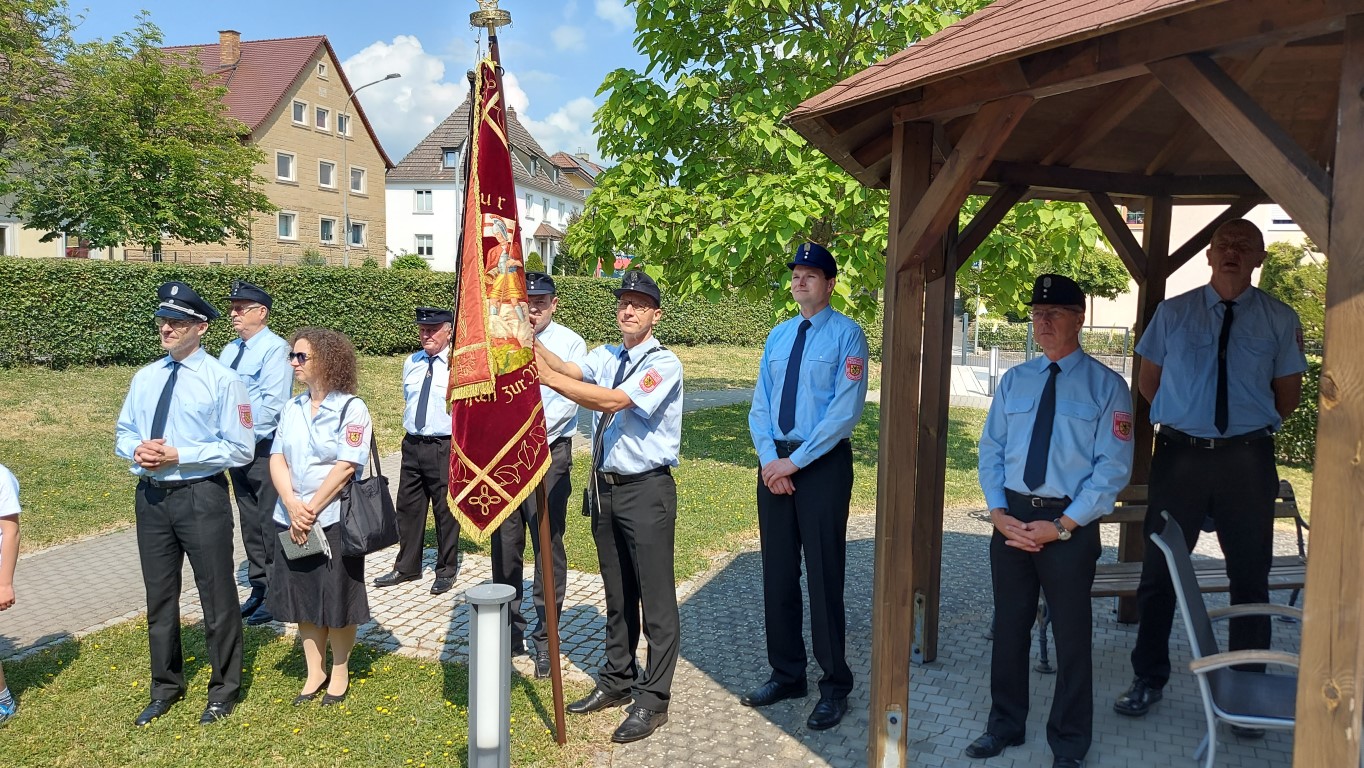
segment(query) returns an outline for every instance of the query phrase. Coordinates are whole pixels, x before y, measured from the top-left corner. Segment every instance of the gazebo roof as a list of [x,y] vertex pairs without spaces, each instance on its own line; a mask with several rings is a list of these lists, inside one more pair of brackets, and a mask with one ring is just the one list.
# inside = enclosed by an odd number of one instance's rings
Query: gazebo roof
[[1329,166],[1333,150],[1335,106],[1342,41],[1340,8],[1329,2],[1285,3],[1275,0],[1002,0],[803,102],[786,117],[790,125],[868,187],[889,184],[891,135],[896,122],[931,121],[940,126],[940,149],[951,150],[982,103],[1020,94],[1036,98],[975,190],[982,193],[1006,184],[1027,185],[1031,195],[1070,200],[1083,190],[1103,190],[1117,200],[1167,195],[1185,202],[1220,202],[1262,194],[1260,187],[1183,108],[1153,73],[1164,61],[1192,55],[1204,57],[1247,94],[1271,125],[1287,133],[1318,167]]

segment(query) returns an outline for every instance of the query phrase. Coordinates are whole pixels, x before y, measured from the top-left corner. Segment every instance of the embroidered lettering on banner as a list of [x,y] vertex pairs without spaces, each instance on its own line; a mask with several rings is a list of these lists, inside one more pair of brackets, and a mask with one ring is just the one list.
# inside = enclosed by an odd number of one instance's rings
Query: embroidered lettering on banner
[[243,427],[249,429],[253,429],[253,422],[251,406],[248,404],[239,404],[237,407],[239,415],[239,420]]
[[641,390],[645,393],[650,393],[656,389],[658,385],[662,383],[663,378],[656,368],[651,367],[643,376],[640,380],[640,384]]
[[360,447],[362,444],[364,430],[364,426],[359,424],[346,426],[345,435],[347,445],[351,447]]
[[1131,413],[1120,411],[1115,411],[1113,418],[1113,434],[1119,439],[1125,441],[1131,441],[1133,432],[1133,422]]
[[864,373],[864,358],[850,356],[845,359],[845,374],[848,379],[854,381],[861,381]]

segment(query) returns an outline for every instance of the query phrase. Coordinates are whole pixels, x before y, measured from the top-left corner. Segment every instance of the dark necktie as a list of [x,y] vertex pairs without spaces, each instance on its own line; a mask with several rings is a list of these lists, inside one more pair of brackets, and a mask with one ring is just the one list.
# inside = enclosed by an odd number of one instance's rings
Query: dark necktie
[[1218,360],[1214,422],[1219,433],[1225,434],[1229,422],[1228,401],[1227,353],[1231,328],[1233,321],[1233,308],[1237,302],[1229,300],[1225,300],[1221,302],[1225,307],[1218,343]]
[[[600,468],[604,457],[604,435],[616,414],[612,412],[602,414],[599,418],[595,430],[593,444],[593,455],[592,464],[594,469]],[[613,389],[619,386],[626,376],[629,360],[628,351],[623,348],[619,353],[620,361],[612,385]]]
[[427,361],[428,367],[419,397],[419,402],[415,422],[418,433],[425,427],[427,419],[428,402],[432,384],[435,358],[428,356]]
[[239,348],[236,356],[230,366],[232,370],[236,370],[244,355],[246,344],[244,340],[239,342]]
[[625,377],[629,360],[628,351],[623,348],[620,353],[620,361],[612,386],[613,390],[621,384]]
[[800,324],[788,361],[782,392],[778,421],[778,425],[783,434],[789,433],[795,426],[796,399],[800,370],[806,338],[806,332],[811,326],[811,320],[804,319]]
[[1023,480],[1031,491],[1045,484],[1049,452],[1052,436],[1056,403],[1056,377],[1061,369],[1055,361],[1048,366],[1049,376],[1041,395],[1037,410],[1026,461]]
[[172,361],[170,374],[162,390],[154,412],[150,438],[154,440],[164,437],[165,428],[170,408],[174,388],[181,363]]

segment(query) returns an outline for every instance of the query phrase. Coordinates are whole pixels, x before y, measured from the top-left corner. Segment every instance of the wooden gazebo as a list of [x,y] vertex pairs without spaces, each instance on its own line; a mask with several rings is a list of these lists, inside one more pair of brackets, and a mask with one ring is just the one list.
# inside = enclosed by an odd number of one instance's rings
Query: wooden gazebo
[[[953,275],[1014,203],[1034,197],[1085,202],[1139,285],[1138,335],[1164,296],[1167,275],[1205,249],[1216,225],[1270,199],[1279,204],[1329,257],[1326,327],[1330,340],[1323,365],[1295,755],[1298,768],[1359,764],[1363,652],[1359,611],[1364,581],[1364,465],[1364,359],[1350,343],[1364,334],[1364,0],[999,0],[993,5],[802,103],[787,118],[792,127],[865,185],[890,188],[890,203],[873,637],[869,765],[905,765],[910,657],[932,660],[936,654]],[[1192,204],[1230,206],[1186,243],[1170,243],[1172,207]],[[1152,438],[1146,403],[1137,396],[1138,457],[1133,482],[1146,482]],[[1116,204],[1145,209],[1143,240],[1139,244],[1125,225]],[[989,203],[958,232],[959,209],[970,193],[989,195]],[[1139,558],[1142,544],[1137,530],[1119,547],[1122,559]]]

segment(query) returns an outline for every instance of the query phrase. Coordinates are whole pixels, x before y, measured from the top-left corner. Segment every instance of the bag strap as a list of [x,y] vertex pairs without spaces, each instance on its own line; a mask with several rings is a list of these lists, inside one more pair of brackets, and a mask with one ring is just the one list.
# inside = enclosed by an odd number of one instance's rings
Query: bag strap
[[[595,477],[595,471],[599,466],[604,457],[603,443],[606,430],[617,413],[611,412],[602,416],[599,421],[594,435],[592,455],[592,468]],[[653,352],[667,349],[661,344],[649,350],[628,370],[622,380],[629,379]]]
[[[382,470],[377,449],[377,440],[375,435],[375,431],[372,425],[371,430],[370,453],[370,460],[366,468],[361,470],[360,477],[362,479],[366,470],[370,471],[371,477],[378,476],[382,476]],[[339,436],[341,430],[345,425],[345,417],[350,404],[358,398],[357,396],[351,396],[343,406],[340,416],[337,432]]]

